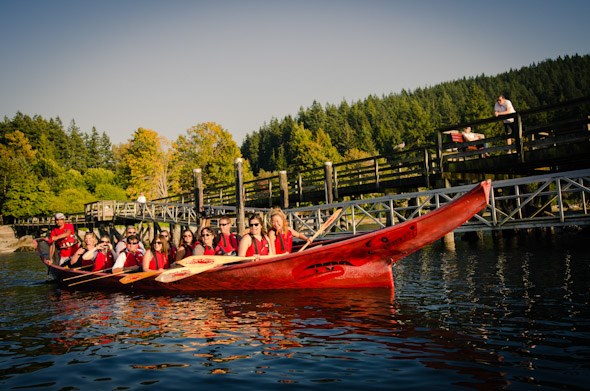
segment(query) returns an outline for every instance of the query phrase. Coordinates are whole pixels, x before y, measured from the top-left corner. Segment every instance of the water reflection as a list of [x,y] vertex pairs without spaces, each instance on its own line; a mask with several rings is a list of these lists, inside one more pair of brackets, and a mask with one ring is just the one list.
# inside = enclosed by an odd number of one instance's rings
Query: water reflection
[[58,389],[102,387],[111,389],[149,387],[164,389],[173,384],[176,389],[219,381],[219,374],[233,389],[294,384],[310,386],[335,383],[341,388],[391,389],[393,379],[404,388],[414,387],[525,388],[530,386],[584,388],[590,354],[589,313],[590,258],[585,251],[576,248],[577,241],[557,245],[548,241],[530,243],[509,239],[496,246],[485,240],[473,243],[458,242],[454,252],[447,251],[442,244],[430,246],[395,265],[396,297],[388,289],[330,290],[213,293],[196,296],[150,296],[114,293],[64,291],[37,282],[44,278],[44,270],[25,275],[17,262],[0,264],[8,283],[0,288],[3,299],[0,314],[0,385],[1,389],[43,387]]

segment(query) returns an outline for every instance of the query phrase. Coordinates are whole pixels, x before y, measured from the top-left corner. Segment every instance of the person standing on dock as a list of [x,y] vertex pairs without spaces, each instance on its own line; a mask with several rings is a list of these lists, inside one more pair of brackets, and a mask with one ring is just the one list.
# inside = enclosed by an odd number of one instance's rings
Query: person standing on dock
[[139,204],[140,211],[142,215],[145,213],[145,208],[147,200],[146,195],[145,197],[144,193],[140,193],[137,199],[137,203]]
[[[494,113],[495,117],[516,113],[511,100],[506,99],[504,95],[500,95],[497,99],[494,108]],[[507,144],[511,146],[513,138],[516,132],[516,129],[514,129],[514,118],[508,118],[503,120],[505,131],[507,136],[510,136],[507,140]]]

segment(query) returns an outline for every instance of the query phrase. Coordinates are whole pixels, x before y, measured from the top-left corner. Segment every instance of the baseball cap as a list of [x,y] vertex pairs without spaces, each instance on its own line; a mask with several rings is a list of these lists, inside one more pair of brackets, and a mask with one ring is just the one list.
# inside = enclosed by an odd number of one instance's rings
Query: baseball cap
[[65,220],[65,215],[62,213],[57,213],[56,212],[55,217],[56,220],[63,219]]

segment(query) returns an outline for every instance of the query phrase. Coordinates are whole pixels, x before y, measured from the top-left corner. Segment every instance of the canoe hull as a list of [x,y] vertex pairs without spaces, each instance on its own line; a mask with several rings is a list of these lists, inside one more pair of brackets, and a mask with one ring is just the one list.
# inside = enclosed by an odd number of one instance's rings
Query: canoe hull
[[[125,275],[109,276],[77,285],[76,288],[93,289],[112,289],[121,291],[150,292],[185,292],[227,290],[259,290],[282,289],[333,288],[392,288],[394,284],[392,270],[392,264],[449,233],[467,221],[487,205],[491,185],[490,181],[484,181],[463,196],[427,214],[400,224],[323,246],[312,247],[300,253],[295,253],[262,260],[221,266],[177,281],[166,283],[156,281],[152,278],[146,278],[130,284],[123,284],[118,281]],[[86,273],[56,266],[46,263],[60,285],[67,286],[71,280],[66,279]],[[73,281],[81,281],[87,277],[81,277]],[[102,276],[98,274],[87,278]]]

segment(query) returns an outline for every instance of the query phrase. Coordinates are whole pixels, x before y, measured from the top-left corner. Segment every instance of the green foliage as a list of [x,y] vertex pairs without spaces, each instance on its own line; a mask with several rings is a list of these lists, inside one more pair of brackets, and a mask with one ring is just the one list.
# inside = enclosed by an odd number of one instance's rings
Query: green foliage
[[[100,185],[110,185],[114,184],[115,180],[115,174],[111,171],[107,169],[103,168],[90,168],[84,176],[84,180],[85,186],[90,192],[95,193],[97,192],[96,188]],[[121,199],[126,199],[125,197]],[[97,198],[101,199],[100,197]]]
[[58,211],[67,214],[72,214],[79,213],[84,211],[84,205],[87,203],[93,202],[97,200],[88,190],[77,188],[69,188],[60,192],[57,197],[54,197],[50,205],[51,212],[56,212]]
[[43,181],[39,182],[35,181],[31,176],[24,175],[15,179],[11,184],[6,194],[6,198],[2,208],[2,214],[17,217],[21,217],[39,215],[47,215],[51,210],[49,203],[55,198],[49,188],[46,182]]
[[127,195],[134,199],[142,192],[148,199],[152,199],[164,197],[168,196],[168,173],[170,158],[170,154],[163,149],[167,142],[164,138],[159,136],[154,130],[139,128],[134,134],[123,156],[122,163],[127,169],[128,175]]
[[[241,156],[240,150],[230,134],[219,125],[208,121],[195,126],[187,130],[186,135],[182,135],[173,143],[174,155],[173,167],[178,186],[183,192],[193,189],[193,169],[200,168],[202,172],[203,184],[208,186],[221,184],[225,185],[234,183],[234,160]],[[243,165],[245,171],[247,166]]]
[[[0,179],[3,185],[0,189],[0,213],[4,216],[22,217],[34,215],[46,215],[58,211],[66,213],[82,213],[84,203],[98,198],[91,193],[98,189],[109,195],[115,195],[120,199],[124,199],[122,188],[114,186],[115,176],[111,170],[116,166],[110,141],[106,135],[99,136],[95,129],[90,137],[82,133],[73,120],[66,133],[59,118],[47,120],[38,115],[31,117],[18,112],[12,119],[6,117],[0,124],[0,162],[2,170]],[[101,157],[91,164],[101,166],[86,170],[90,161],[89,156]],[[100,189],[100,184],[109,184],[110,188]],[[96,144],[96,148],[86,148]]]
[[111,184],[105,183],[100,183],[95,186],[94,196],[96,200],[111,200],[124,201],[128,200],[125,190],[121,188]]

